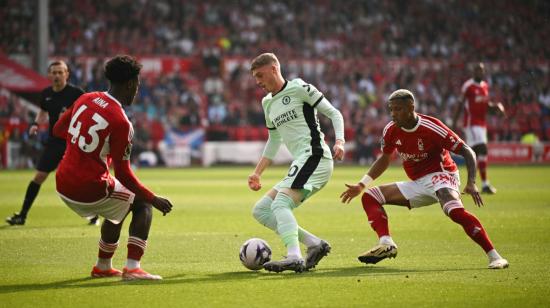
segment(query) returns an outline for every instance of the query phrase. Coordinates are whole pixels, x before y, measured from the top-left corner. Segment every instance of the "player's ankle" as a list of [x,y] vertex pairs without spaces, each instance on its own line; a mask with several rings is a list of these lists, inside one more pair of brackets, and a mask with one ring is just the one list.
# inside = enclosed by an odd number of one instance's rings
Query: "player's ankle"
[[112,259],[110,258],[98,258],[97,262],[96,263],[96,267],[101,270],[104,271],[108,270],[112,268]]
[[496,260],[498,259],[502,259],[502,256],[495,250],[497,249],[493,249],[489,251],[488,250],[487,255],[490,261]]
[[140,261],[138,260],[131,259],[127,259],[125,268],[126,267],[129,270],[134,270],[132,269],[140,268]]
[[379,244],[385,245],[396,246],[397,246],[393,240],[391,236],[388,235],[384,235],[379,238]]

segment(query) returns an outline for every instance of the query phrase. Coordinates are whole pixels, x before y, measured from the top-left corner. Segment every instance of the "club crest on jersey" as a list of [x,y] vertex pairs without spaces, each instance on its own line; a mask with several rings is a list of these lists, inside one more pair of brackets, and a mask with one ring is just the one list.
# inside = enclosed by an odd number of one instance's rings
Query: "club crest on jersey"
[[418,150],[420,151],[424,151],[424,147],[422,139],[419,138],[418,141]]
[[291,101],[290,97],[289,96],[285,96],[282,98],[282,102],[284,105],[288,105]]

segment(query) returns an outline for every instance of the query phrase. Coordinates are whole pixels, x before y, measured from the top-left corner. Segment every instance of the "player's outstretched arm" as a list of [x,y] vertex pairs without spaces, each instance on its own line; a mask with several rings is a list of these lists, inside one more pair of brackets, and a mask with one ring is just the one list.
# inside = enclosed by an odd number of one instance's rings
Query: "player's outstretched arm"
[[169,200],[165,198],[159,196],[155,196],[151,202],[151,203],[155,208],[163,213],[163,216],[170,212],[173,206]]
[[272,160],[264,156],[263,155],[257,164],[255,169],[253,173],[249,175],[248,180],[248,184],[250,189],[254,191],[257,191],[261,189],[261,180],[260,182],[261,175],[266,168],[271,164]]
[[483,202],[478,189],[476,185],[476,158],[475,153],[467,144],[463,144],[459,151],[458,155],[459,154],[464,157],[466,165],[467,171],[467,176],[468,180],[463,192],[471,195],[474,201],[477,206],[482,206]]
[[466,98],[463,96],[462,96],[457,105],[455,110],[454,115],[452,122],[452,126],[451,127],[453,131],[456,131],[457,127],[458,119],[459,118],[461,114],[463,109],[466,102]]
[[391,160],[390,154],[383,153],[373,164],[370,168],[366,175],[356,184],[345,184],[347,190],[343,192],[340,196],[342,203],[348,203],[354,198],[360,194],[369,184],[381,175],[388,167]]
[[48,113],[42,109],[40,109],[36,116],[35,120],[34,121],[29,128],[29,134],[32,136],[37,134],[39,125],[46,122],[48,117]]
[[500,102],[496,102],[490,101],[489,103],[489,107],[494,108],[492,109],[496,109],[505,117],[506,117],[506,113],[504,105]]
[[343,160],[345,152],[344,147],[345,140],[344,137],[344,123],[342,114],[325,98],[322,98],[321,102],[316,107],[319,112],[331,119],[332,124],[335,132],[335,136],[336,140],[333,149],[333,159]]
[[[53,128],[53,135],[58,138],[62,139],[66,139],[67,136],[73,109],[74,104],[62,114],[56,123]],[[36,132],[31,132],[29,133],[33,134],[36,134]],[[42,110],[39,112],[43,112]],[[37,116],[38,120],[39,116]],[[39,123],[41,122],[36,121]]]
[[261,184],[260,179],[263,172],[271,163],[278,151],[282,142],[282,139],[278,131],[274,128],[269,129],[269,136],[267,141],[261,158],[257,164],[255,169],[253,173],[249,175],[248,180],[248,184],[250,189],[257,191],[261,189]]

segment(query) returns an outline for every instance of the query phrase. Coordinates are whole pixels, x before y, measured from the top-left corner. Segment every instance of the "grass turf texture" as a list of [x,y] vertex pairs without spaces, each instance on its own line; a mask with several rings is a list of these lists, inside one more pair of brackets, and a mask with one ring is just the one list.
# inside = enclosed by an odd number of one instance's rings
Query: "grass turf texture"
[[[44,184],[24,227],[0,226],[0,307],[50,306],[180,306],[316,306],[344,307],[393,304],[429,306],[549,306],[550,302],[547,292],[550,275],[550,167],[490,167],[489,172],[493,183],[499,190],[496,196],[485,196],[485,208],[476,208],[469,196],[465,196],[465,206],[479,217],[501,254],[511,262],[510,269],[494,271],[486,269],[488,261],[481,249],[465,235],[462,229],[445,216],[437,205],[410,211],[403,207],[386,206],[390,221],[390,229],[399,246],[398,258],[367,266],[357,261],[356,256],[376,243],[375,233],[370,229],[358,198],[349,205],[340,204],[338,198],[344,183],[359,180],[365,168],[337,166],[331,182],[319,193],[295,211],[299,224],[332,243],[332,253],[319,264],[316,270],[304,274],[253,272],[245,269],[238,260],[239,247],[247,238],[258,237],[268,240],[273,250],[273,258],[286,254],[282,244],[274,233],[260,225],[251,217],[251,209],[256,200],[287,172],[283,167],[273,167],[265,172],[261,193],[248,190],[246,180],[252,168],[166,169],[138,170],[139,177],[157,193],[169,197],[175,205],[173,212],[165,217],[155,212],[148,248],[142,262],[144,269],[165,277],[161,282],[122,282],[117,279],[90,279],[89,273],[96,258],[99,228],[89,226],[60,201],[54,189],[53,174]],[[0,171],[0,217],[5,217],[18,210],[32,171]],[[126,256],[127,220],[114,261],[116,267],[122,267]],[[403,171],[398,167],[392,167],[376,184],[406,179]]]

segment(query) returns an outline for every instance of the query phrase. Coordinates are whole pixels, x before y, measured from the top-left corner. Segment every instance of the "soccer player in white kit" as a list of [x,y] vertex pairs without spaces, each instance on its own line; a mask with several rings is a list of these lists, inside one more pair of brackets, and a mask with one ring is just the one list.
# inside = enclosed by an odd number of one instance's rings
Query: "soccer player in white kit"
[[457,166],[450,156],[449,150],[464,157],[468,173],[467,182],[463,192],[471,195],[476,205],[482,206],[483,202],[475,183],[476,175],[476,165],[475,152],[438,119],[415,112],[415,97],[409,90],[401,89],[392,93],[388,100],[389,109],[393,120],[383,129],[382,146],[382,154],[373,164],[361,181],[354,185],[346,185],[348,189],[341,194],[342,202],[348,203],[359,194],[388,168],[393,151],[397,151],[403,162],[403,167],[410,181],[393,183],[370,188],[363,194],[362,203],[370,224],[379,237],[379,244],[359,256],[360,261],[366,263],[376,263],[386,258],[394,258],[397,254],[397,246],[390,235],[387,215],[382,205],[387,204],[406,206],[410,209],[429,205],[439,202],[444,213],[453,221],[462,226],[467,235],[480,246],[481,246],[488,256],[490,269],[500,269],[508,267],[508,261],[500,256],[494,247],[480,221],[465,209],[460,198],[460,180]]
[[[326,185],[332,174],[333,166],[333,158],[340,160],[344,158],[344,125],[342,116],[316,88],[300,79],[286,80],[282,76],[278,59],[273,53],[264,53],[252,60],[251,71],[258,85],[268,93],[262,100],[262,106],[264,110],[266,125],[269,130],[269,137],[262,156],[253,172],[248,179],[249,187],[255,191],[261,189],[260,176],[270,163],[283,142],[294,159],[285,178],[271,189],[256,204],[253,209],[253,216],[262,224],[278,234],[287,248],[287,257],[281,261],[271,261],[264,264],[264,269],[276,272],[290,270],[301,272],[315,267],[321,259],[329,253],[331,248],[329,243],[308,232],[299,226],[292,212],[299,205]],[[317,110],[330,118],[334,127],[336,140],[332,155],[321,131],[317,117]],[[307,253],[305,261],[301,253],[299,241],[307,246]]]

